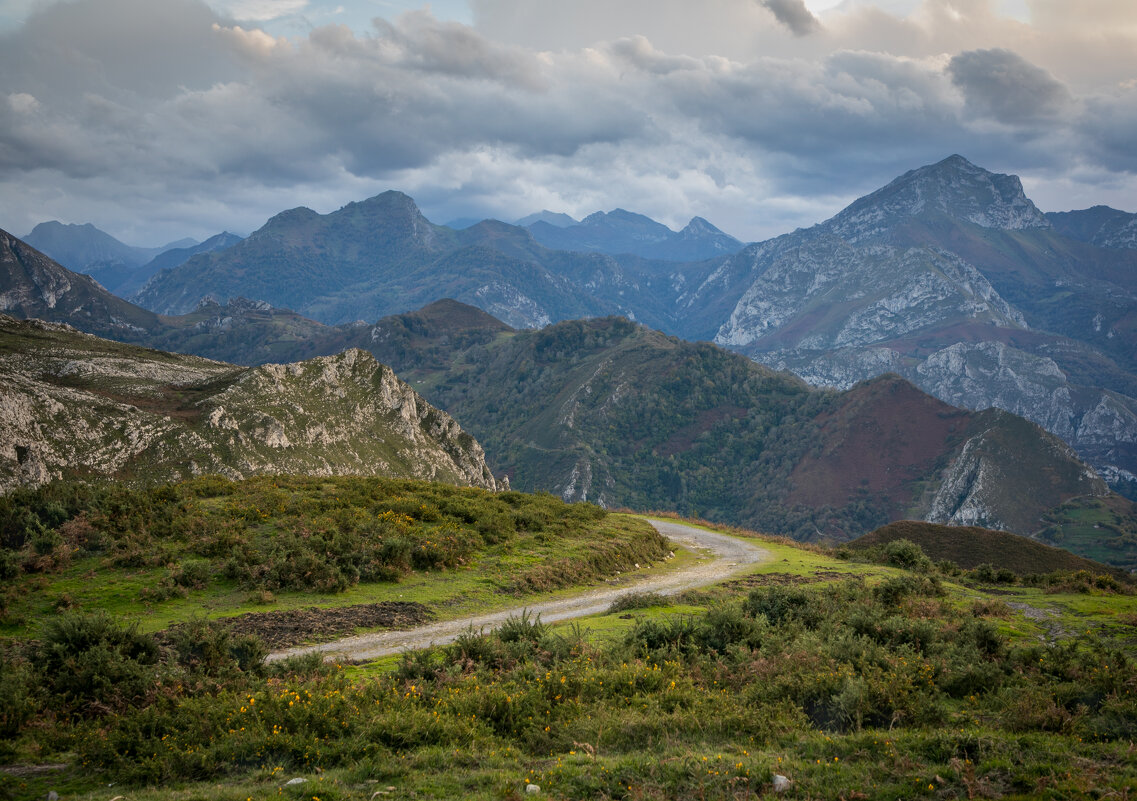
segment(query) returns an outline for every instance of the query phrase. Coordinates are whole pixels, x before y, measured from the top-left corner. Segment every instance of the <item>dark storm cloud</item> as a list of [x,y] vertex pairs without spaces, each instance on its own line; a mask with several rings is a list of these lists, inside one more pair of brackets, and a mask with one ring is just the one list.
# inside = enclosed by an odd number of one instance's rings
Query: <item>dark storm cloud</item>
[[47,6],[30,17],[22,30],[0,36],[0,74],[4,85],[35,95],[73,101],[88,93],[119,97],[130,94],[149,100],[162,99],[180,87],[203,88],[232,74],[233,62],[211,27],[219,19],[202,0],[79,0]]
[[820,21],[809,11],[803,0],[760,0],[760,4],[773,13],[777,20],[784,25],[796,36],[804,36],[821,29]]
[[953,57],[947,69],[952,81],[963,93],[969,108],[979,115],[991,117],[1005,123],[1018,123],[1034,121],[1056,114],[1070,98],[1068,90],[1046,71],[1028,62],[1015,53],[1004,49],[990,49],[964,52]]

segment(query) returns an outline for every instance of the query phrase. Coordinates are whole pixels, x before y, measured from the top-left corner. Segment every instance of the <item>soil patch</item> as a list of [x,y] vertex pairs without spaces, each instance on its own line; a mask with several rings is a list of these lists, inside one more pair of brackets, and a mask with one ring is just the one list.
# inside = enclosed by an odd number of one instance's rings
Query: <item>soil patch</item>
[[830,581],[836,581],[853,576],[856,574],[831,571],[827,571],[806,575],[800,575],[785,573],[756,574],[725,582],[723,586],[738,589],[743,589],[764,586],[771,586],[796,585]]
[[222,621],[233,633],[258,635],[270,649],[285,648],[305,643],[329,641],[351,635],[362,629],[409,629],[435,619],[433,611],[422,603],[397,601],[324,609],[313,607],[302,609],[249,613]]
[[37,765],[23,764],[0,766],[0,772],[16,778],[26,778],[64,771],[70,766],[64,763],[57,764],[41,764]]

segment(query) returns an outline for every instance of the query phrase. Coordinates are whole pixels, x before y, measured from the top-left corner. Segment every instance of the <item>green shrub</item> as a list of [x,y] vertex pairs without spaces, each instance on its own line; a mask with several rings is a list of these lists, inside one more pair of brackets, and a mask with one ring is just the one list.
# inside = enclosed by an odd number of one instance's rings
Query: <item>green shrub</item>
[[168,631],[165,638],[172,652],[175,663],[192,675],[201,675],[213,677],[230,677],[238,673],[263,673],[264,661],[269,651],[261,639],[253,635],[234,635],[224,622],[203,620],[199,618],[178,626]]
[[540,621],[540,613],[532,617],[527,610],[523,610],[520,615],[509,617],[496,632],[497,638],[504,643],[527,641],[535,644],[540,642],[546,632],[546,626]]
[[888,542],[883,547],[884,554],[886,563],[897,567],[913,570],[926,571],[932,567],[932,563],[923,550],[917,543],[902,538]]
[[815,592],[793,587],[770,586],[757,588],[750,593],[743,607],[745,613],[753,617],[764,616],[772,626],[781,626],[796,622],[808,629],[816,628],[821,622],[824,616],[823,604]]
[[609,614],[622,612],[634,609],[644,609],[659,606],[666,606],[673,602],[668,597],[655,592],[633,591],[617,597],[609,606],[607,610]]
[[137,625],[123,626],[103,612],[93,613],[67,612],[46,623],[34,660],[45,687],[69,708],[85,714],[99,714],[124,708],[142,701],[153,688],[159,650],[154,638],[137,633]]
[[[38,710],[34,695],[36,683],[32,669],[22,660],[17,661],[5,654],[0,654],[0,743],[17,735],[20,729]],[[0,746],[0,756],[4,747]]]
[[904,599],[911,596],[944,596],[944,590],[938,577],[902,575],[888,578],[873,589],[873,595],[881,603],[886,606],[896,606]]

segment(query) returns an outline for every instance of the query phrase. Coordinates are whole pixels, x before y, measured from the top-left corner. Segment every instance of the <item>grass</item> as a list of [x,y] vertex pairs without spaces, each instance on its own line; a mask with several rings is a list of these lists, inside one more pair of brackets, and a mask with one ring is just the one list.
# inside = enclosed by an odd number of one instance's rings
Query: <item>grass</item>
[[[661,561],[669,547],[644,520],[608,514],[591,505],[569,505],[547,496],[484,492],[409,481],[362,479],[286,480],[280,477],[239,482],[199,480],[164,489],[156,502],[148,491],[130,492],[126,499],[144,507],[142,512],[110,514],[88,508],[74,510],[61,531],[82,520],[94,545],[82,550],[61,536],[48,558],[65,553],[47,567],[33,559],[32,542],[8,551],[26,566],[5,589],[5,620],[0,632],[9,637],[25,636],[58,609],[104,610],[124,620],[136,620],[144,631],[156,631],[195,617],[217,619],[257,611],[346,606],[387,601],[414,601],[431,607],[443,620],[505,607],[539,594],[543,597],[610,578],[617,570],[628,574],[638,561],[644,574],[673,569],[676,560]],[[263,586],[268,564],[306,556],[300,548],[283,554],[271,546],[275,539],[294,536],[310,542],[321,529],[340,526],[347,511],[364,533],[353,547],[364,557],[381,551],[385,539],[394,538],[414,554],[415,543],[433,543],[442,532],[458,543],[450,563],[407,564],[387,572],[388,580],[297,587]],[[391,515],[396,508],[417,516],[401,516],[398,530],[371,533],[362,527]],[[187,583],[181,578],[189,561],[201,565],[201,580]],[[249,551],[232,578],[233,551]],[[32,506],[53,491],[30,496]],[[209,538],[227,543],[223,549],[209,546]],[[694,557],[677,554],[680,565]],[[162,525],[173,533],[155,533]]]
[[[978,584],[971,578],[849,562],[782,542],[760,540],[776,558],[723,585],[662,600],[650,598],[582,622],[545,627],[517,617],[504,632],[364,665],[336,667],[300,660],[262,672],[227,669],[210,676],[167,655],[158,670],[163,682],[143,703],[121,698],[112,716],[54,704],[49,682],[12,652],[13,675],[26,677],[34,712],[5,746],[9,761],[67,762],[72,766],[47,778],[0,778],[0,796],[33,797],[54,789],[68,797],[106,800],[109,782],[128,799],[267,798],[370,799],[390,797],[517,799],[532,782],[550,799],[746,799],[770,795],[775,773],[789,778],[788,798],[1091,798],[1132,796],[1137,790],[1132,750],[1137,712],[1136,596],[1090,587],[1087,592],[1049,592],[1041,586]],[[1009,602],[1056,610],[1060,636],[1008,606]]]

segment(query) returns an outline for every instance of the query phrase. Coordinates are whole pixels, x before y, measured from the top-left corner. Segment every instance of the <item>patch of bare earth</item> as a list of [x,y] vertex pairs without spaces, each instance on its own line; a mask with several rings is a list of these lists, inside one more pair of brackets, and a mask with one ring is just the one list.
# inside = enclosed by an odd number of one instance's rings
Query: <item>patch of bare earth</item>
[[277,649],[315,642],[325,642],[354,634],[364,629],[383,629],[398,630],[414,628],[434,619],[434,613],[425,605],[415,602],[394,601],[324,609],[313,607],[301,609],[248,613],[223,621],[234,634],[251,634],[260,637],[269,648]]
[[784,573],[774,573],[750,575],[724,583],[724,586],[734,589],[745,589],[766,586],[779,586],[808,584],[821,582],[838,581],[856,574],[833,571],[819,571],[809,575],[803,575]]

